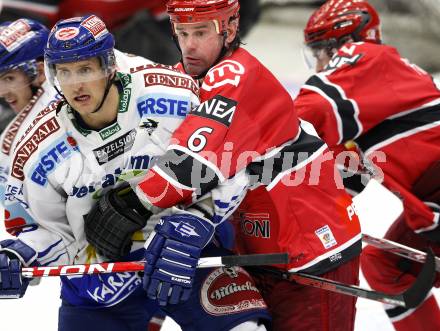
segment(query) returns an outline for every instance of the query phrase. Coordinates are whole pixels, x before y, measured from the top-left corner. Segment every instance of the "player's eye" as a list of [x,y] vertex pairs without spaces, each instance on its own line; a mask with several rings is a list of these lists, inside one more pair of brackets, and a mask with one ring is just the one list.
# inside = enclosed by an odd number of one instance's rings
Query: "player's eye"
[[92,73],[93,72],[92,68],[91,68],[87,66],[80,68],[79,73],[81,75],[87,75]]

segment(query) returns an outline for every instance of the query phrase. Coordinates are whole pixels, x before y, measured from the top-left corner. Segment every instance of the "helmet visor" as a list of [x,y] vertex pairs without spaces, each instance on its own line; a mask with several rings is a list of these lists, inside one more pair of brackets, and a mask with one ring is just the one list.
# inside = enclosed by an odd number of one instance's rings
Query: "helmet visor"
[[53,85],[62,90],[67,87],[74,85],[84,84],[100,80],[109,77],[115,70],[114,65],[109,63],[104,57],[100,56],[88,58],[89,59],[78,60],[77,58],[67,59],[61,63],[50,63],[50,61],[46,61],[46,73],[48,76],[49,80]]
[[325,46],[303,46],[301,50],[302,52],[302,56],[307,68],[314,71],[318,72],[323,70],[328,63],[330,59],[328,52],[328,48]]

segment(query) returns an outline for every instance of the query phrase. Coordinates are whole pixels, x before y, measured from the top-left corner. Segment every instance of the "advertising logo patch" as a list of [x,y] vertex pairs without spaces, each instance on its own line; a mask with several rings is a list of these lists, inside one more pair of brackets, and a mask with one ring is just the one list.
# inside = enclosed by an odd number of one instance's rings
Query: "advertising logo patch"
[[12,168],[11,175],[19,180],[23,180],[24,178],[23,168],[30,157],[37,149],[39,144],[55,132],[60,129],[59,123],[57,122],[55,118],[51,118],[45,122],[35,129],[34,133],[25,141],[23,142],[17,150],[12,164]]
[[101,165],[115,158],[124,153],[130,151],[134,143],[135,139],[137,133],[135,129],[128,132],[114,140],[105,145],[93,150],[96,159],[99,165]]
[[190,100],[186,97],[180,97],[176,95],[162,94],[151,94],[144,96],[137,99],[137,107],[140,117],[148,116],[173,117],[177,117],[184,118],[187,114],[190,109]]
[[240,215],[241,217],[241,230],[245,235],[254,237],[259,238],[270,238],[270,220],[269,213],[244,213]]
[[32,37],[35,33],[30,31],[31,29],[29,25],[25,20],[19,19],[3,29],[0,38],[0,44],[4,46],[9,52],[13,51],[15,49],[25,41]]
[[233,118],[236,108],[237,102],[231,99],[229,99],[220,95],[217,95],[212,98],[204,102],[197,107],[191,110],[191,115],[196,115],[202,117],[208,118],[216,121],[228,127],[229,127]]
[[245,72],[243,65],[238,62],[231,60],[224,60],[220,64],[209,71],[206,76],[202,85],[202,89],[209,91],[214,89],[228,84],[232,85],[236,87],[239,85],[241,78]]
[[211,315],[226,315],[245,312],[250,310],[267,308],[265,303],[259,292],[248,273],[242,267],[234,267],[230,268],[218,268],[209,273],[202,285],[200,292],[201,303],[204,310]]
[[151,136],[152,133],[158,128],[159,122],[155,121],[151,119],[145,119],[140,126],[140,128],[145,129],[150,136]]
[[78,35],[79,33],[79,29],[76,27],[66,27],[57,31],[55,34],[56,39],[63,41],[66,41],[72,39]]
[[108,32],[104,23],[101,19],[94,15],[92,15],[87,19],[83,22],[80,24],[84,27],[91,32],[95,39],[99,38],[103,35],[107,34]]
[[105,140],[121,130],[121,128],[118,123],[114,123],[114,124],[100,131],[99,130],[99,134],[103,140]]
[[35,104],[40,98],[44,91],[43,89],[39,88],[36,93],[31,99],[26,107],[15,117],[13,121],[9,126],[3,140],[1,148],[4,154],[9,155],[12,144],[22,124]]
[[186,77],[178,75],[173,75],[154,72],[156,73],[150,73],[144,74],[145,87],[161,85],[163,86],[174,87],[182,88],[190,90],[195,94],[198,94],[198,87],[193,79]]
[[46,149],[41,152],[42,156],[37,164],[32,168],[30,172],[30,176],[31,180],[37,184],[42,186],[46,186],[47,182],[47,178],[49,174],[53,172],[57,166],[62,163],[66,160],[70,158],[75,151],[78,151],[77,141],[71,136],[64,136],[53,143]]
[[322,243],[325,248],[328,249],[338,244],[329,226],[327,225],[326,225],[316,230],[315,233],[318,237]]

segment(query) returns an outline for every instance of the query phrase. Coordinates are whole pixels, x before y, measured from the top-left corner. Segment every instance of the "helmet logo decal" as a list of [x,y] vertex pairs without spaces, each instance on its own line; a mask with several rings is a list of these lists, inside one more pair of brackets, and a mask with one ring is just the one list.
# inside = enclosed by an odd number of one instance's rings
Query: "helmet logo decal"
[[36,33],[30,32],[31,28],[25,20],[18,20],[3,29],[0,36],[0,44],[2,45],[10,52],[16,48],[24,41],[32,37]]
[[55,33],[55,38],[59,40],[64,41],[72,39],[78,35],[79,33],[79,29],[75,27],[66,27],[59,30]]
[[179,12],[187,12],[194,11],[194,8],[176,8],[175,11],[177,12],[181,11]]
[[104,35],[108,33],[108,31],[106,27],[104,22],[98,17],[94,15],[92,15],[81,23],[81,27],[82,26],[91,32],[94,38],[97,39]]

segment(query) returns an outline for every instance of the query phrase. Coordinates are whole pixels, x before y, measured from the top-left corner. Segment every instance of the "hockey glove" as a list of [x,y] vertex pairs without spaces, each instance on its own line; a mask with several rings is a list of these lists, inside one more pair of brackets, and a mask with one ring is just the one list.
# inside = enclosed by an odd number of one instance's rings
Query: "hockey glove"
[[9,239],[7,240],[0,241],[0,299],[9,298],[20,298],[24,295],[30,280],[22,277],[21,272],[22,265],[29,265],[34,261],[38,254],[30,247],[19,240],[13,240]]
[[176,214],[171,216],[163,217],[156,226],[154,231],[150,236],[145,245],[146,249],[146,262],[145,264],[143,284],[148,296],[153,299],[157,299],[161,306],[183,302],[189,299],[195,276],[197,263],[203,248],[212,239],[214,232],[214,227],[208,220],[189,214]]
[[128,186],[124,186],[119,188],[113,189],[107,192],[84,218],[85,225],[84,226],[87,241],[96,248],[98,253],[112,260],[116,261],[127,255],[130,251],[132,244],[132,237],[135,232],[141,230],[146,224],[152,213],[143,207],[133,190]]

